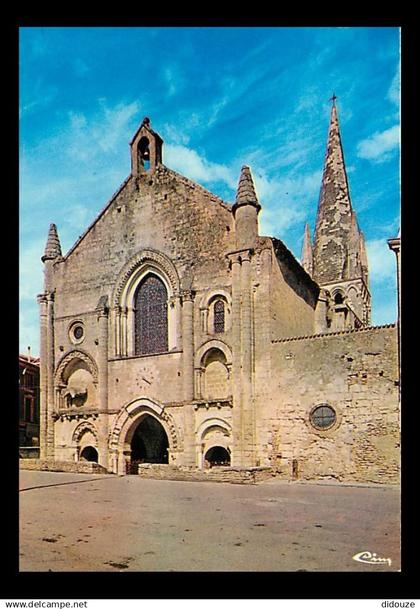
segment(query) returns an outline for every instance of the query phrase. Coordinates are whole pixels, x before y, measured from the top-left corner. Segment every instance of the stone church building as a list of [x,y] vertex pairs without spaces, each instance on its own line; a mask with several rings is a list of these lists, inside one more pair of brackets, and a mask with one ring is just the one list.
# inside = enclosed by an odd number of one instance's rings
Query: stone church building
[[398,334],[396,325],[370,327],[371,306],[365,245],[350,198],[335,102],[332,108],[314,239],[306,226],[301,264],[281,240],[259,234],[258,216],[261,209],[249,166],[242,167],[233,206],[163,164],[163,142],[146,117],[131,141],[131,173],[107,205],[64,257],[55,224],[51,224],[43,260],[45,275],[44,292],[39,295],[41,336],[41,378],[40,445],[42,458],[61,462],[96,461],[109,471],[120,474],[137,472],[139,462],[205,469],[221,464],[233,468],[266,468],[287,479],[334,478],[340,480],[395,482],[399,479],[399,409]]

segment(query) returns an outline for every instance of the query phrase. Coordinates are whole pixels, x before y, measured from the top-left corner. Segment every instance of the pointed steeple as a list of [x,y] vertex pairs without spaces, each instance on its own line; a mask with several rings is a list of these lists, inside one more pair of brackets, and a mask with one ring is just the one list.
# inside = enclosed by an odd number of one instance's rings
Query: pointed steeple
[[350,328],[358,328],[369,323],[371,306],[370,295],[367,282],[368,276],[367,260],[363,236],[358,225],[357,218],[352,206],[339,126],[335,95],[333,95],[326,153],[318,206],[313,249],[313,272],[312,277],[321,287],[331,293],[338,292],[346,297],[340,308],[332,310],[331,328],[343,327]]
[[238,206],[247,205],[252,205],[259,210],[261,207],[259,203],[254,184],[251,172],[250,167],[244,165],[241,170],[241,172],[237,191],[235,203],[233,207],[234,214]]
[[323,175],[318,206],[313,255],[313,270],[314,278],[319,284],[323,284],[344,279],[343,274],[344,270],[348,265],[347,257],[349,249],[350,234],[352,230],[352,208],[342,146],[336,105],[334,95],[331,113]]
[[52,260],[58,257],[62,256],[61,246],[57,231],[57,226],[53,223],[51,223],[49,229],[47,241],[45,249],[44,254],[41,259],[43,263],[47,260]]
[[306,272],[311,276],[313,271],[313,260],[310,230],[308,223],[306,223],[305,226],[304,237],[302,249],[301,259],[301,263]]

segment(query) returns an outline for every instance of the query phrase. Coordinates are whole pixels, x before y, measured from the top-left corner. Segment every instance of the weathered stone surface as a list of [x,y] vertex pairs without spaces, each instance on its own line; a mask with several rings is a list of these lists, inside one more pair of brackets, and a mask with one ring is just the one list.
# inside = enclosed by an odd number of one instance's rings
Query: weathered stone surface
[[364,242],[351,201],[336,107],[334,103],[332,108],[322,182],[317,214],[311,262],[309,256],[308,236],[305,232],[304,256],[305,268],[312,263],[312,276],[317,283],[331,293],[333,300],[338,292],[341,297],[340,307],[333,309],[332,314],[333,320],[332,329],[347,329],[369,324],[371,308],[368,286],[368,269]]
[[95,474],[93,473],[103,474],[108,473],[106,469],[97,463],[93,462],[87,462],[81,461],[77,462],[61,461],[48,460],[44,459],[19,459],[19,465],[20,469],[27,470],[33,470],[57,472],[78,473],[88,473]]
[[[145,455],[160,464],[139,468],[151,476],[185,476],[196,479],[254,481],[269,468],[288,479],[334,477],[341,480],[398,481],[398,371],[395,327],[377,329],[366,326],[369,296],[363,276],[345,279],[343,303],[333,297],[341,282],[321,287],[279,239],[258,236],[258,203],[249,168],[242,168],[235,207],[162,164],[162,142],[147,122],[143,122],[132,141],[132,173],[97,218],[65,256],[45,260],[45,291],[39,298],[41,313],[41,457],[77,465],[83,456],[96,460],[107,470],[119,474],[134,473]],[[159,279],[168,298],[162,305],[168,345],[166,352],[141,354],[137,347],[136,297],[149,274]],[[336,178],[335,203],[347,211],[338,218],[333,210],[322,212],[321,233],[327,235],[327,217],[330,212],[345,236],[356,243],[359,228],[350,213],[338,128],[334,114],[330,137],[334,149],[324,176],[325,185]],[[314,431],[309,421],[310,409],[320,402],[331,404],[337,411],[338,425],[325,432]],[[230,459],[231,469],[205,469],[207,458],[223,463]],[[223,303],[224,324],[215,324],[215,302]],[[354,332],[333,332],[355,326],[358,320],[362,329]],[[158,321],[150,298],[150,319]],[[138,430],[149,419],[147,436]],[[358,315],[358,306],[366,309],[363,320]],[[145,150],[143,137],[149,138],[149,149]],[[337,238],[330,226],[331,244]]]
[[139,475],[144,478],[169,480],[188,481],[194,482],[199,481],[208,481],[241,484],[252,484],[272,478],[275,475],[271,468],[267,467],[244,468],[226,467],[219,467],[208,470],[200,470],[195,467],[181,466],[174,466],[158,464],[139,464],[138,469]]

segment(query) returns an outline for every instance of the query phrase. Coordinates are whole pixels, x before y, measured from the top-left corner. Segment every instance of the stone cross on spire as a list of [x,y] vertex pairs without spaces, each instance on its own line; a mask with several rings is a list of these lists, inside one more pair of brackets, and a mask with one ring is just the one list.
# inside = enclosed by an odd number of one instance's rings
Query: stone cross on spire
[[335,102],[337,98],[337,97],[334,92],[333,94],[329,101],[332,101],[333,102],[332,106],[333,105],[334,108],[336,104],[335,103]]

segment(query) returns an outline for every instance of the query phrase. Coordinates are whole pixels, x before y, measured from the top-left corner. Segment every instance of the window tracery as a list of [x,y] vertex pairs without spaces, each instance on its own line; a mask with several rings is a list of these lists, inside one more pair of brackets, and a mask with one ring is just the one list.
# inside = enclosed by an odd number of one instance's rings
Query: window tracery
[[135,293],[134,300],[135,346],[135,353],[139,355],[164,352],[168,350],[168,315],[167,306],[168,296],[166,288],[163,282],[155,275],[149,274],[139,285]]
[[223,333],[225,330],[225,304],[223,300],[219,299],[214,303],[214,333]]

